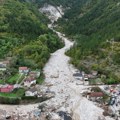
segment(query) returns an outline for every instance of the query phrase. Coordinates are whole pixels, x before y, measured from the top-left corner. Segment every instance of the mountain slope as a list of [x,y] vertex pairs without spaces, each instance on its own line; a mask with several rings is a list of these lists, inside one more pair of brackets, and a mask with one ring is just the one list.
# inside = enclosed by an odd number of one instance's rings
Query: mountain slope
[[119,66],[120,64],[120,41],[120,11],[120,4],[119,0],[97,0],[99,1],[93,0],[85,0],[87,1],[82,0],[78,0],[71,8],[69,11],[68,9],[62,19],[59,20],[59,27],[58,29],[62,31],[71,37],[76,40],[76,43],[72,49],[66,53],[73,58],[71,62],[79,68],[82,69],[86,70],[88,73],[92,69],[96,70],[103,74],[104,74],[109,78],[116,78],[118,83],[120,80],[119,72],[120,72]]
[[50,53],[63,46],[63,42],[62,44],[56,34],[51,31],[47,26],[48,21],[49,21],[46,17],[41,14],[33,4],[24,2],[21,2],[17,0],[2,0],[0,6],[0,58],[3,59],[7,57],[13,57],[14,55],[15,66],[26,65],[35,68],[43,67],[50,55]]
[[18,0],[24,2],[25,1],[34,3],[38,5],[39,7],[45,4],[45,3],[50,4],[55,6],[59,6],[62,5],[63,7],[67,7],[71,6],[75,3],[77,3],[75,2],[80,0],[74,0],[76,1],[70,0]]

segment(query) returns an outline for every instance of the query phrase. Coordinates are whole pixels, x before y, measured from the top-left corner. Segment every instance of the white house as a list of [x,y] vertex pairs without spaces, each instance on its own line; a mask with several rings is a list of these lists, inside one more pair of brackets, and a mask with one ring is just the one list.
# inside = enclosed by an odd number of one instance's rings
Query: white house
[[6,68],[4,67],[0,67],[0,71],[6,71]]
[[6,64],[5,64],[2,62],[0,62],[0,71],[6,71]]
[[28,74],[29,70],[28,67],[19,67],[19,73],[22,74]]
[[34,88],[33,88],[29,89],[29,90],[25,92],[25,96],[36,96],[38,93],[36,89]]
[[28,76],[25,80],[24,82],[24,86],[29,87],[32,85],[36,84],[36,80],[35,77]]

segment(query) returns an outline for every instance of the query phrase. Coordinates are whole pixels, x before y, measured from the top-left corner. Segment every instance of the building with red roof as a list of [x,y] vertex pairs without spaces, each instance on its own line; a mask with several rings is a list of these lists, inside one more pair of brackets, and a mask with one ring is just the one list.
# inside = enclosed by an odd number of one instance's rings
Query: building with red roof
[[0,92],[7,93],[12,92],[14,90],[14,86],[12,85],[8,85],[4,87],[2,87],[0,88]]
[[104,94],[103,92],[91,92],[93,93],[88,94],[87,98],[95,102],[98,98],[99,99],[103,98]]
[[19,73],[22,74],[28,74],[29,70],[29,68],[27,67],[19,67]]

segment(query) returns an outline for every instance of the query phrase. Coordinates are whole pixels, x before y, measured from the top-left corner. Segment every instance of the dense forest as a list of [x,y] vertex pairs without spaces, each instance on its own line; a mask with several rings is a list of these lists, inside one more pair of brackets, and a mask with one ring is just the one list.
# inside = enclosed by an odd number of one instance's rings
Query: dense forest
[[21,66],[25,65],[32,68],[42,68],[47,61],[49,57],[51,52],[53,52],[57,49],[62,47],[64,45],[63,44],[59,39],[56,34],[51,31],[53,30],[48,29],[47,24],[49,21],[45,16],[40,13],[35,5],[30,3],[31,2],[25,2],[21,0],[4,0],[0,1],[0,59],[4,59],[7,57],[13,57],[14,64],[13,62],[12,66],[15,67]]
[[62,5],[64,8],[69,7],[70,7],[75,3],[77,3],[75,2],[80,0],[20,0],[18,1],[24,2],[25,2],[25,1],[34,3],[38,6],[41,7],[45,4],[47,3],[48,4],[55,5],[53,6],[58,6]]
[[59,26],[60,27],[56,28],[63,32],[74,40],[76,40],[74,47],[69,50],[66,54],[70,56],[72,58],[71,62],[77,67],[82,70],[86,70],[85,71],[90,73],[91,69],[96,70],[103,74],[108,78],[115,79],[113,80],[119,82],[120,80],[120,68],[119,70],[120,62],[120,11],[120,1],[118,0],[85,0],[87,1],[81,0],[75,0],[70,8],[71,9],[66,10],[64,16],[58,22]]

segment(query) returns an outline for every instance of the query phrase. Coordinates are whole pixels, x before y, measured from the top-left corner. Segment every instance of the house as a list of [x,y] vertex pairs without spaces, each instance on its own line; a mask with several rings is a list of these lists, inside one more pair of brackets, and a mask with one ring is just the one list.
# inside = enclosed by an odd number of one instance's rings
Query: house
[[25,92],[25,96],[36,96],[38,93],[36,89],[37,88],[32,88],[30,89]]
[[38,71],[32,71],[29,73],[29,77],[30,76],[37,78],[40,76],[40,72]]
[[10,63],[10,61],[8,60],[4,61],[1,61],[0,64],[1,65],[4,67],[7,67]]
[[103,98],[104,94],[101,92],[91,92],[93,93],[89,93],[87,97],[89,99],[93,101],[97,100],[98,99]]
[[7,67],[10,63],[10,61],[8,60],[4,61],[3,60],[3,64]]
[[29,71],[29,68],[27,67],[19,67],[19,72],[20,74],[24,74],[27,75]]
[[8,70],[4,67],[1,67],[1,64],[0,67],[0,71],[5,71]]
[[0,71],[6,71],[8,66],[10,65],[10,60],[2,61],[4,60],[0,61]]
[[6,85],[8,86],[4,86],[0,88],[0,92],[7,93],[12,92],[14,90],[14,86],[12,85]]
[[83,80],[83,76],[82,73],[76,73],[72,75],[78,80]]
[[4,62],[0,62],[0,71],[6,71],[6,65],[4,64],[2,63]]
[[97,76],[98,72],[96,71],[92,71],[92,75],[95,76]]
[[36,80],[35,77],[28,76],[24,81],[24,86],[30,87],[32,85],[36,84]]
[[89,74],[87,75],[89,79],[93,79],[97,77],[93,76],[95,75]]
[[84,75],[84,80],[87,81],[89,80],[88,75]]
[[74,73],[73,76],[81,77],[82,75],[82,73]]

